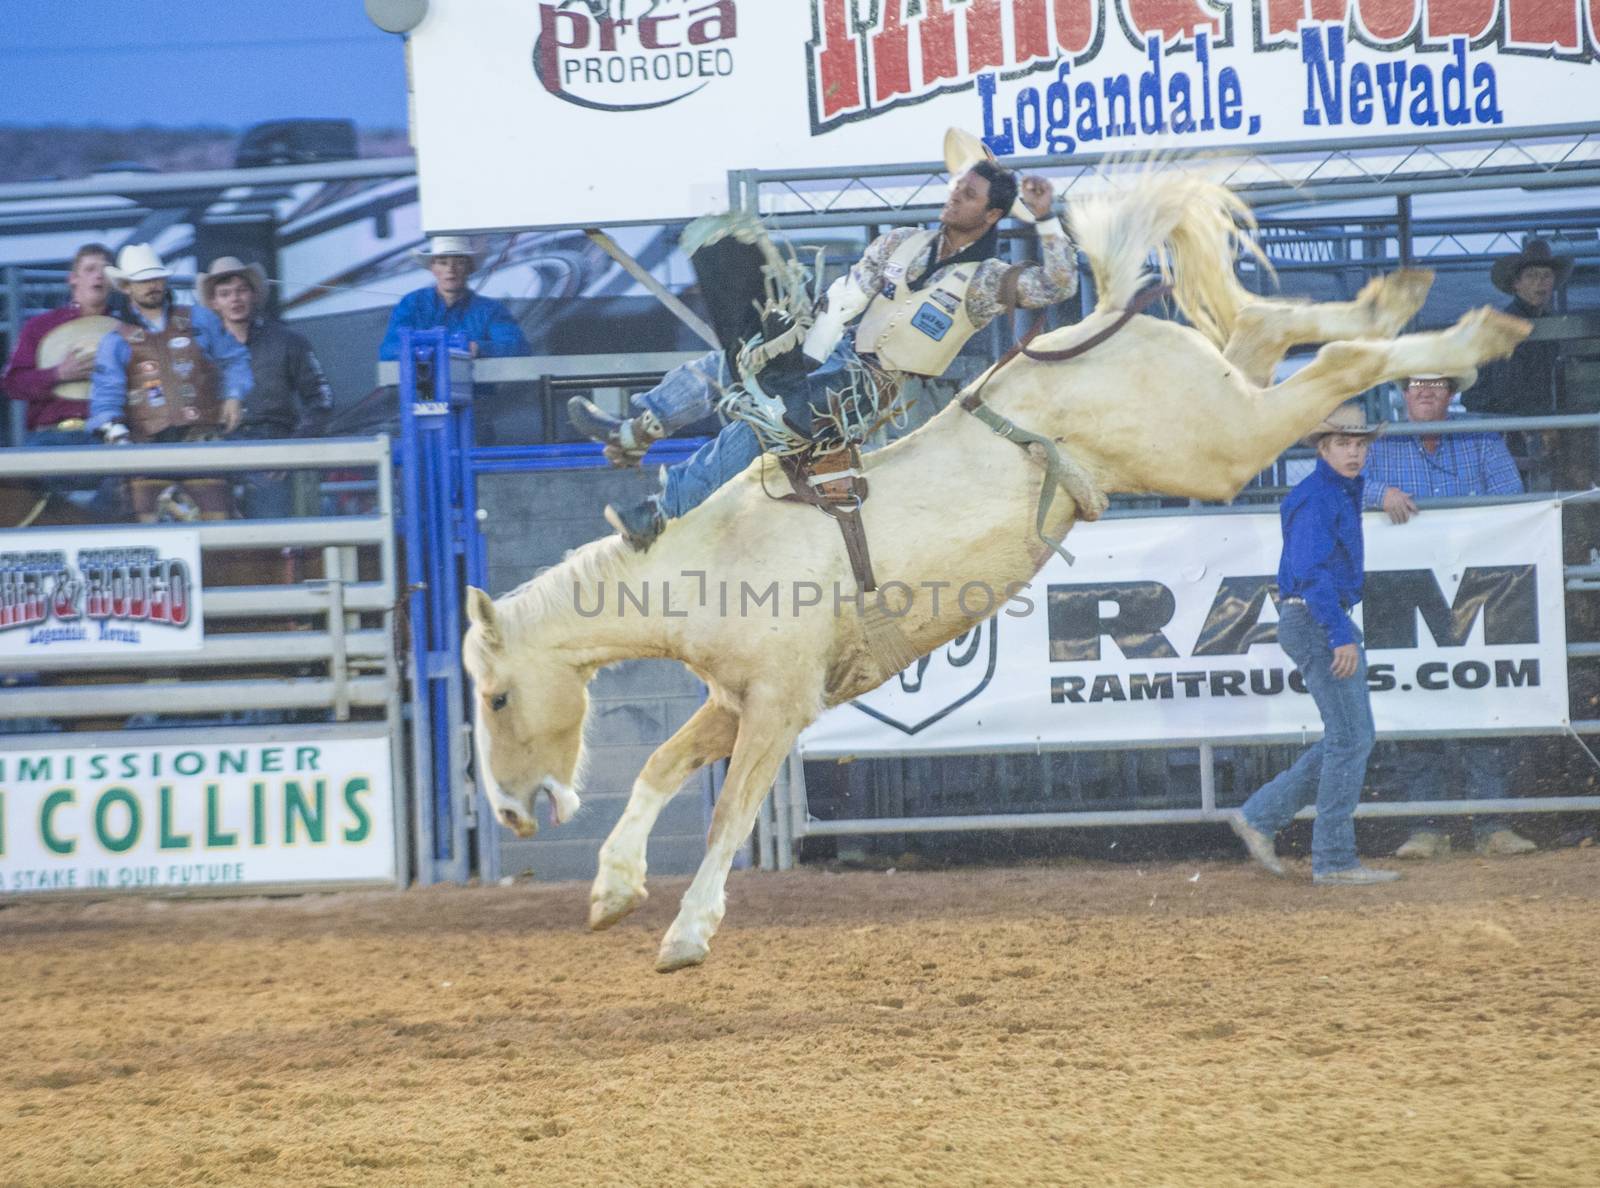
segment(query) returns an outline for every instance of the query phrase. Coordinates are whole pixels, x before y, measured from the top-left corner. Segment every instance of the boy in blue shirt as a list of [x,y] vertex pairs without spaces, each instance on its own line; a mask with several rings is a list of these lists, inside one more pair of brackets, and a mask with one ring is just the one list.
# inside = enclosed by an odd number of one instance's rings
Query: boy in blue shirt
[[1323,720],[1325,734],[1290,767],[1256,791],[1229,822],[1256,861],[1276,876],[1286,873],[1275,854],[1274,838],[1301,807],[1316,801],[1312,848],[1313,881],[1318,884],[1361,885],[1398,880],[1398,873],[1364,867],[1357,856],[1353,818],[1375,737],[1361,637],[1348,612],[1360,600],[1364,581],[1361,472],[1372,440],[1381,427],[1368,424],[1358,404],[1340,405],[1305,441],[1319,453],[1314,471],[1291,491],[1280,510],[1284,542],[1278,575],[1280,645],[1297,666]]

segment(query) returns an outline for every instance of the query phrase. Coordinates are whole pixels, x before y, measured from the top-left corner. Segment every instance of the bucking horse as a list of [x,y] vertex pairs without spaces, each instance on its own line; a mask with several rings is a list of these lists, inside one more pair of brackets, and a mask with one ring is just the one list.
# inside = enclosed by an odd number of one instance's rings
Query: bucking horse
[[[1074,344],[1094,343],[1068,360],[1005,359],[924,426],[863,460],[872,495],[860,509],[883,588],[910,649],[924,656],[999,608],[936,595],[968,586],[998,592],[1024,587],[1075,521],[1097,519],[1113,492],[1227,501],[1342,402],[1374,385],[1420,372],[1458,374],[1505,355],[1531,331],[1528,323],[1483,307],[1443,331],[1396,336],[1424,302],[1433,274],[1408,269],[1374,280],[1352,301],[1314,304],[1256,297],[1235,278],[1240,252],[1255,252],[1250,214],[1238,196],[1199,175],[1147,172],[1129,190],[1076,199],[1068,210],[1072,230],[1092,269],[1099,304],[1085,320],[1034,339],[1035,354],[1066,354]],[[597,931],[615,923],[646,901],[646,839],[663,806],[698,767],[729,759],[703,860],[662,941],[656,967],[664,972],[702,963],[724,914],[726,875],[782,762],[801,732],[825,710],[865,693],[894,675],[869,642],[838,527],[810,507],[772,497],[789,487],[775,459],[765,455],[639,554],[612,536],[576,549],[564,562],[497,600],[472,588],[464,658],[476,695],[477,776],[500,823],[526,837],[536,831],[535,800],[543,793],[558,825],[579,807],[589,683],[599,669],[627,659],[664,658],[683,662],[708,688],[706,703],[645,763],[619,822],[600,848],[588,922]],[[1186,323],[1128,312],[1156,279],[1165,282]],[[1294,344],[1319,344],[1314,360],[1282,383],[1271,383],[1275,367]],[[1023,448],[991,425],[1015,425],[1054,444],[1061,465],[1045,466],[1048,445]],[[736,599],[777,582],[780,604],[751,611]],[[1038,524],[1042,483],[1057,479],[1061,489]],[[625,586],[629,613],[616,609]]]

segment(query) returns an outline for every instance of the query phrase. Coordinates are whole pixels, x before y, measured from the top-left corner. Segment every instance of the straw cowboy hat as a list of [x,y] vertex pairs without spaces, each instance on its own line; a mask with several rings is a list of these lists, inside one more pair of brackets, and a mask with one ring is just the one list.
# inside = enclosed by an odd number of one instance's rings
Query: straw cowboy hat
[[1463,372],[1455,374],[1429,373],[1418,373],[1407,377],[1406,385],[1415,380],[1445,380],[1451,383],[1455,392],[1463,392],[1471,388],[1477,381],[1479,374],[1476,369],[1470,368]]
[[[998,161],[994,154],[978,137],[959,128],[952,127],[947,130],[944,140],[943,153],[947,171],[953,181],[981,161],[987,160],[998,165]],[[1009,215],[1021,222],[1032,224],[1037,221],[1036,217],[1023,201],[1019,194],[1010,210]]]
[[204,306],[212,306],[216,286],[224,280],[234,276],[241,276],[249,282],[259,303],[266,300],[268,280],[265,271],[260,264],[247,263],[234,256],[224,256],[214,260],[207,271],[198,275],[196,279],[196,289]]
[[120,251],[115,265],[106,267],[106,276],[121,288],[131,282],[169,278],[174,274],[165,266],[150,244],[127,244]]
[[1360,401],[1349,401],[1339,406],[1322,422],[1302,439],[1304,445],[1315,448],[1323,437],[1336,434],[1355,436],[1372,437],[1382,433],[1384,426],[1381,422],[1369,422]]
[[1557,287],[1564,284],[1571,272],[1574,262],[1572,257],[1554,255],[1548,240],[1529,236],[1520,252],[1497,259],[1492,266],[1490,278],[1493,285],[1503,293],[1514,294],[1514,285],[1523,270],[1531,266],[1549,267],[1553,270]]
[[463,236],[435,236],[430,238],[428,244],[413,251],[414,258],[425,266],[429,265],[436,258],[455,256],[463,256],[472,259],[475,266],[480,256],[471,239]]

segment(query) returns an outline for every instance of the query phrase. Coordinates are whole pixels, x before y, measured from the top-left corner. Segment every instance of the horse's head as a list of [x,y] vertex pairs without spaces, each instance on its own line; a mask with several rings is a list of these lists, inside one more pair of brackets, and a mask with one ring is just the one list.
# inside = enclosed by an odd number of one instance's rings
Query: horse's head
[[541,791],[548,797],[554,825],[570,819],[581,804],[575,787],[583,753],[583,729],[588,707],[586,687],[590,673],[575,666],[551,650],[534,647],[523,630],[511,641],[491,599],[481,590],[469,587],[467,607],[471,624],[462,647],[465,665],[477,697],[475,736],[477,775],[498,820],[524,838],[536,834],[535,801]]

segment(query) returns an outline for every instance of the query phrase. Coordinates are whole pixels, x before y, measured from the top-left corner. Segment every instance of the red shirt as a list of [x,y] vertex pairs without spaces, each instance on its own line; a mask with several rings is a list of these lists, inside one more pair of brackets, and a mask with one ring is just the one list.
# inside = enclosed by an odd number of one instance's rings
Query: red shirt
[[31,318],[23,325],[11,360],[0,380],[0,388],[13,399],[27,402],[26,426],[29,431],[54,425],[64,420],[88,417],[87,401],[64,400],[56,396],[53,390],[58,381],[56,368],[40,368],[37,364],[37,350],[42,339],[52,330],[83,315],[81,308],[73,301],[65,306]]

